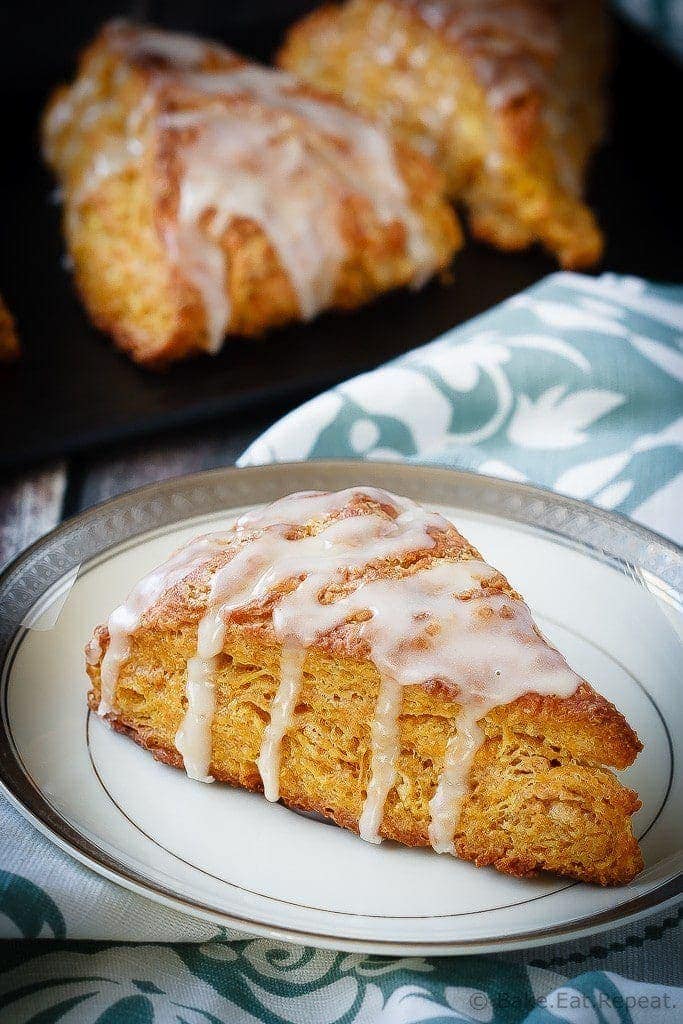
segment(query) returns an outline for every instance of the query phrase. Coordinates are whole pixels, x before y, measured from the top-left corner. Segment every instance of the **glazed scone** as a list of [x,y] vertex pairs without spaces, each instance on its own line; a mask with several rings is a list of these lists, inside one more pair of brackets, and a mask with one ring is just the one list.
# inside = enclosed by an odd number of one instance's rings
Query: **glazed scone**
[[447,520],[405,499],[368,486],[340,492],[296,494],[242,517],[227,532],[196,538],[138,584],[105,625],[96,628],[86,650],[90,707],[165,763],[184,768],[193,780],[227,782],[324,816],[374,842],[384,838],[447,853],[520,877],[546,870],[607,886],[631,881],[643,865],[630,820],[640,801],[609,769],[630,766],[642,746],[621,714],[569,668],[563,657],[543,639],[522,599]]
[[256,335],[288,321],[309,319],[325,308],[353,308],[389,289],[405,285],[417,287],[448,264],[461,239],[458,225],[445,199],[443,178],[427,159],[331,97],[325,97],[282,72],[249,63],[217,44],[114,21],[104,28],[82,58],[75,83],[55,91],[43,121],[44,154],[60,180],[64,203],[64,228],[78,288],[93,321],[139,362],[158,365],[198,352],[219,350],[226,335]]
[[507,251],[541,242],[565,268],[589,267],[599,259],[604,242],[594,217],[581,199],[588,159],[602,136],[604,117],[602,86],[607,60],[607,35],[600,0],[415,0],[350,0],[318,9],[292,28],[278,57],[281,66],[347,100],[357,108],[392,125],[399,138],[410,142],[434,159],[446,173],[450,194],[462,204],[474,235]]
[[3,299],[2,295],[0,295],[0,362],[8,362],[16,360],[20,354],[20,347],[14,320]]

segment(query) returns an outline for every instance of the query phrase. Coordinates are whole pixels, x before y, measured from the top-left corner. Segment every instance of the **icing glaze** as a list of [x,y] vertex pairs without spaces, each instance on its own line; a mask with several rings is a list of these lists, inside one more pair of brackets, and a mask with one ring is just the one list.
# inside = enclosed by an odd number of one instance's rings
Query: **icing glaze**
[[201,782],[212,782],[213,778],[208,772],[211,756],[211,735],[215,706],[215,679],[217,668],[217,658],[204,658],[198,656],[187,661],[187,679],[186,683],[187,709],[182,724],[175,737],[176,747],[183,757],[186,772],[189,777]]
[[99,664],[100,661],[103,655],[103,650],[100,642],[98,636],[93,636],[86,645],[85,650],[86,664],[93,666]]
[[270,709],[270,720],[265,729],[260,753],[256,763],[262,778],[265,797],[272,802],[279,800],[279,777],[281,742],[290,723],[301,684],[305,652],[304,647],[287,642],[282,649],[280,675],[281,680]]
[[187,74],[182,86],[199,96],[230,101],[162,118],[163,131],[185,130],[180,148],[183,167],[178,212],[169,225],[170,249],[201,293],[209,322],[209,349],[216,350],[230,322],[229,290],[226,286],[226,258],[220,240],[234,218],[245,217],[261,226],[275,250],[295,291],[302,318],[311,319],[332,300],[337,274],[347,252],[340,209],[340,196],[363,197],[382,224],[397,222],[404,226],[408,253],[415,267],[413,284],[421,285],[433,270],[433,251],[424,234],[420,219],[412,210],[404,183],[395,163],[392,145],[384,132],[333,102],[309,96],[289,75],[254,65],[239,64],[223,72]]
[[[291,725],[302,680],[306,650],[341,628],[352,626],[354,637],[378,671],[380,683],[371,732],[370,768],[359,828],[362,838],[378,843],[386,800],[394,786],[400,751],[399,718],[405,685],[439,685],[451,692],[460,709],[430,806],[429,839],[437,852],[453,852],[453,839],[473,760],[485,735],[478,724],[493,707],[507,704],[529,691],[568,697],[581,681],[561,655],[541,637],[524,602],[491,586],[497,571],[478,558],[429,557],[440,533],[453,536],[453,527],[440,515],[378,489],[367,487],[332,493],[307,492],[290,496],[242,516],[229,533],[197,539],[139,584],[124,605],[112,614],[109,628],[111,640],[103,662],[102,706],[111,711],[117,673],[130,651],[130,638],[150,604],[200,565],[229,547],[228,559],[213,570],[198,633],[196,655],[188,661],[186,714],[176,740],[190,777],[210,781],[211,732],[218,661],[233,614],[268,600],[272,603],[272,631],[281,645],[281,672],[257,762],[267,799],[278,800],[281,743]],[[410,569],[411,555],[421,558]]]

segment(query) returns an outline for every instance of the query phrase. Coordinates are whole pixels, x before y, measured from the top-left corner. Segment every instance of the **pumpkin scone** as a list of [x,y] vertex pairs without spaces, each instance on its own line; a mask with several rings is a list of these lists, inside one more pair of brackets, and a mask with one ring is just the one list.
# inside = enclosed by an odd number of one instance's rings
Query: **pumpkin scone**
[[292,27],[278,58],[281,66],[392,126],[398,137],[422,149],[445,171],[451,196],[462,203],[474,235],[503,249],[519,249],[539,241],[567,268],[589,267],[599,259],[603,246],[602,235],[582,196],[587,162],[603,134],[604,110],[602,90],[609,50],[605,19],[598,0],[350,0],[321,7]]
[[630,823],[640,801],[612,772],[632,764],[642,745],[619,711],[575,673],[539,632],[523,599],[447,519],[408,500],[368,486],[339,492],[295,494],[241,517],[231,529],[194,539],[138,584],[105,625],[96,628],[86,650],[90,708],[163,761],[206,783],[216,780],[264,793],[267,799],[322,815],[373,843],[387,838],[411,846],[425,846],[520,877],[546,870],[603,886],[627,883],[642,869],[642,858]]
[[64,229],[78,289],[93,320],[138,362],[156,366],[200,352],[217,352],[227,335],[252,336],[291,321],[308,320],[324,309],[356,307],[390,289],[402,286],[418,287],[448,265],[460,242],[460,228],[445,196],[444,178],[428,159],[345,105],[280,71],[250,63],[218,44],[117,21],[106,26],[83,55],[75,82],[55,91],[43,119],[44,154],[59,178],[64,201]]

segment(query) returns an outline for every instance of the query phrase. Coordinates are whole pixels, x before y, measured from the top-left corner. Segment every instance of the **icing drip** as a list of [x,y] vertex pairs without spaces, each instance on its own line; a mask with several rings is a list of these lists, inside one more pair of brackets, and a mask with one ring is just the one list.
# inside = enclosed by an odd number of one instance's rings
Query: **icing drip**
[[187,142],[179,144],[183,168],[177,217],[169,223],[170,249],[202,295],[209,320],[210,349],[218,349],[230,321],[225,255],[220,239],[234,218],[244,217],[259,224],[273,245],[294,289],[302,318],[311,319],[332,300],[338,270],[348,251],[340,215],[340,197],[362,196],[382,224],[398,222],[405,227],[407,251],[415,267],[413,284],[421,285],[433,270],[433,250],[425,236],[420,218],[411,208],[405,185],[396,167],[391,141],[383,131],[333,102],[307,96],[296,82],[285,74],[252,65],[239,65],[224,72],[185,74],[182,86],[195,96],[224,101],[193,112],[163,117],[162,130],[192,129]]
[[282,651],[280,676],[281,680],[270,709],[270,720],[264,731],[260,754],[256,762],[263,782],[265,798],[275,803],[279,798],[279,776],[281,743],[291,719],[301,685],[305,652],[304,648],[295,645],[285,644]]
[[385,803],[396,777],[396,764],[399,751],[399,719],[402,697],[402,688],[391,676],[381,676],[381,680],[375,712],[371,728],[372,754],[370,777],[367,794],[359,821],[359,834],[364,840],[375,843],[380,843],[379,831]]
[[97,665],[102,657],[103,653],[101,645],[98,637],[94,637],[90,639],[86,645],[85,651],[86,663],[92,666]]
[[477,704],[462,708],[457,721],[457,730],[449,739],[446,750],[443,767],[435,793],[430,802],[429,840],[434,850],[439,853],[454,853],[454,825],[459,819],[462,802],[468,791],[468,775],[475,755],[484,739],[484,734],[476,722],[489,709]]
[[[171,253],[201,294],[208,321],[209,349],[214,352],[220,347],[231,317],[226,258],[220,241],[234,218],[247,218],[263,227],[274,247],[294,289],[302,317],[310,319],[331,300],[337,270],[345,254],[337,220],[337,176],[324,162],[315,169],[315,183],[312,188],[313,167],[307,142],[286,114],[274,119],[272,114],[239,101],[218,112],[206,111],[192,118],[191,141],[181,147],[183,166],[178,213],[167,225],[165,236]],[[183,114],[181,119],[170,117],[163,123],[166,131],[186,124]],[[210,210],[210,222],[204,219]]]
[[217,658],[208,658],[196,657],[188,660],[186,689],[187,709],[182,724],[175,737],[175,743],[178,750],[182,755],[186,772],[189,777],[204,782],[212,782],[213,778],[208,773],[211,757],[211,733],[215,707],[215,679],[217,667]]
[[[438,533],[453,535],[453,528],[441,515],[372,487],[330,494],[308,493],[293,495],[241,517],[230,534],[192,544],[183,564],[182,552],[135,589],[128,604],[115,612],[114,653],[108,671],[110,701],[112,672],[129,646],[129,624],[140,621],[140,608],[221,545],[230,544],[231,557],[212,576],[205,611],[198,628],[197,655],[188,662],[187,711],[177,741],[189,775],[207,780],[211,751],[211,723],[218,660],[233,613],[272,599],[272,630],[282,646],[281,676],[257,761],[267,799],[278,800],[281,744],[292,719],[302,680],[305,650],[339,630],[346,630],[374,664],[381,679],[371,731],[371,759],[366,798],[359,821],[360,835],[377,843],[386,800],[394,784],[400,752],[399,718],[405,685],[440,685],[450,691],[460,707],[455,732],[448,741],[443,767],[430,807],[429,839],[437,852],[453,852],[453,840],[471,764],[484,736],[477,723],[494,707],[507,704],[529,691],[567,697],[581,681],[558,652],[541,638],[525,603],[494,588],[495,569],[479,559],[428,559]],[[426,558],[411,569],[381,573],[381,563],[393,564],[412,553]],[[362,495],[380,507],[357,507]]]

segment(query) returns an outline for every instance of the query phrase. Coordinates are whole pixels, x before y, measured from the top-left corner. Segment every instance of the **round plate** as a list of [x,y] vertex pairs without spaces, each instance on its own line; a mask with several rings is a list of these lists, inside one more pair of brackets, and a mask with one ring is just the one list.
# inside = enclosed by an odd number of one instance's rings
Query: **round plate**
[[[67,522],[23,554],[0,578],[0,765],[8,798],[55,843],[102,874],[155,900],[228,926],[317,945],[364,952],[452,954],[506,949],[580,935],[634,918],[674,900],[681,891],[683,808],[683,708],[680,691],[680,650],[683,622],[681,554],[673,544],[620,517],[520,484],[441,469],[371,463],[322,462],[219,471],[162,483],[125,495]],[[298,815],[259,796],[225,786],[200,784],[165,766],[86,711],[83,648],[93,626],[105,620],[140,576],[193,533],[220,528],[240,510],[299,489],[335,489],[361,484],[375,484],[439,507],[524,594],[543,630],[582,675],[622,709],[646,746],[623,780],[638,791],[644,804],[634,820],[647,867],[631,885],[606,890],[551,877],[521,881],[443,856],[390,843],[375,847],[334,826]]]

